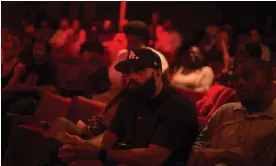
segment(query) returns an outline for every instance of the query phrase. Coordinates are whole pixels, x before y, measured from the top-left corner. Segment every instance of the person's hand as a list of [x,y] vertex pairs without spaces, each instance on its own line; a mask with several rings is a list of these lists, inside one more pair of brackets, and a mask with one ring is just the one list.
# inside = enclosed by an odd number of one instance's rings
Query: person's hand
[[59,149],[59,153],[58,156],[61,160],[61,161],[65,163],[69,163],[73,161],[84,160],[94,160],[98,158],[98,154],[100,149],[92,144],[89,143],[76,136],[74,136],[67,134],[66,138],[63,141],[63,147]]
[[220,160],[224,152],[223,150],[217,149],[204,149],[200,150],[191,155],[190,159],[189,160],[187,165],[190,166],[214,166],[216,164],[220,163]]

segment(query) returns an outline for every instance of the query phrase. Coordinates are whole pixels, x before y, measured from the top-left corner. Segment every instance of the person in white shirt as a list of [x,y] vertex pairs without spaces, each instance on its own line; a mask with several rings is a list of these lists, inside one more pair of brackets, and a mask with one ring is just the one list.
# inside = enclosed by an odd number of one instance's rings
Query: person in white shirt
[[184,65],[183,66],[179,68],[177,72],[173,74],[172,78],[171,83],[173,86],[184,89],[189,89],[198,92],[207,92],[212,85],[215,77],[212,68],[204,64],[204,59],[200,52],[198,48],[194,47],[193,46],[190,50],[189,56],[188,60],[186,60]]

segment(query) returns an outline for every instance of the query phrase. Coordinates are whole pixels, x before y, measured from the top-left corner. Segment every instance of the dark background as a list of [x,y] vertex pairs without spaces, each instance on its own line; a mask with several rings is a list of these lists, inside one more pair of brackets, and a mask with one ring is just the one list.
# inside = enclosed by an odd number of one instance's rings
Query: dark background
[[[222,24],[226,23],[232,25],[236,33],[242,33],[248,31],[249,28],[256,27],[262,32],[264,31],[268,16],[272,16],[272,23],[275,28],[276,17],[275,16],[276,2],[175,2],[172,1],[168,2],[127,2],[127,8],[126,19],[140,19],[150,24],[151,13],[156,11],[160,13],[162,19],[166,18],[170,18],[173,22],[175,26],[183,35],[185,39],[190,39],[194,37],[198,31],[203,29],[206,24],[211,23],[215,23]],[[75,1],[67,2],[16,2],[7,2],[1,2],[2,26],[8,26],[15,27],[19,24],[23,18],[30,18],[38,27],[40,19],[45,18],[51,21],[52,24],[55,28],[58,24],[58,20],[63,17],[67,17],[71,19],[80,19],[83,23],[84,26],[90,26],[93,22],[102,21],[105,19],[111,19],[116,25],[119,17],[120,2],[79,2]]]

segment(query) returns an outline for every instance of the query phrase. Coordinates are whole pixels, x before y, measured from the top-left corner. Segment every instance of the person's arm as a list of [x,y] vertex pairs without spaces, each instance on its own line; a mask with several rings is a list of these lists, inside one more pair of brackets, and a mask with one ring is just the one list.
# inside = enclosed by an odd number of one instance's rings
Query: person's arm
[[124,150],[108,150],[107,153],[107,161],[116,163],[121,164],[141,165],[162,165],[163,162],[170,156],[171,152],[167,149],[161,146],[152,144],[147,148],[132,149]]
[[222,40],[221,45],[223,55],[224,69],[225,70],[227,70],[230,65],[231,61],[230,55],[228,51],[228,49],[225,42],[223,41]]
[[184,88],[191,85],[195,85],[198,79],[198,75],[194,74],[193,72],[189,74],[185,75],[182,74],[183,70],[182,66],[175,74],[176,75],[173,75],[172,81],[171,81],[173,85],[174,85],[180,88]]
[[6,85],[4,89],[11,88],[13,88],[19,81],[22,75],[25,71],[25,67],[22,63],[18,63],[14,69],[14,72],[12,77],[9,81],[7,85]]
[[224,105],[218,109],[212,116],[209,120],[208,123],[205,127],[201,132],[194,144],[193,149],[193,151],[194,153],[201,149],[208,148],[210,148],[211,139],[215,133],[215,129],[218,127],[219,127],[220,118],[221,118],[225,109],[227,109],[227,105]]
[[83,45],[81,44],[85,43],[86,39],[86,32],[83,30],[81,30],[79,36],[78,40],[76,41],[79,45]]
[[58,37],[59,30],[57,30],[49,40],[49,43],[52,45],[56,45],[57,35]]

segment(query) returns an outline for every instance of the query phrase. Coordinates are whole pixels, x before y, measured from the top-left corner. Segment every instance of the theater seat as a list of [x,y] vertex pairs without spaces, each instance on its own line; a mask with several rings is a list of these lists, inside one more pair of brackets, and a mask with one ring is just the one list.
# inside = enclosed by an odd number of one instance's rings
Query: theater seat
[[174,87],[174,89],[182,95],[186,97],[193,103],[194,103],[194,104],[204,96],[204,93],[196,92],[191,90],[178,88],[179,87]]
[[218,108],[227,103],[231,102],[235,102],[237,101],[236,92],[235,90],[216,83],[217,84],[214,84],[204,96],[200,101],[199,99],[196,103],[196,107],[198,112],[200,126],[205,126],[210,117],[215,113]]
[[93,116],[102,114],[103,113],[106,106],[106,104],[89,99],[79,96],[78,97],[74,97],[71,104],[67,115],[67,119],[70,120],[75,123],[81,120],[86,123],[88,122],[87,120]]
[[56,117],[66,117],[69,106],[71,99],[62,97],[51,93],[44,93],[40,101],[37,106],[36,111],[34,114],[35,115],[27,116],[9,113],[8,116],[12,117],[13,121],[13,127],[16,127],[18,124],[18,127],[22,127],[36,132],[43,132],[43,128],[40,127],[43,126],[47,126],[48,122],[52,122]]

